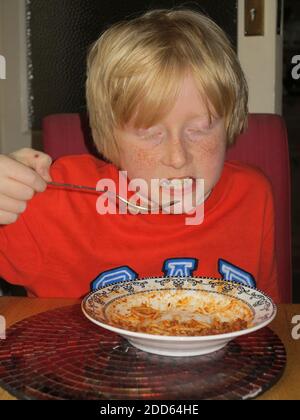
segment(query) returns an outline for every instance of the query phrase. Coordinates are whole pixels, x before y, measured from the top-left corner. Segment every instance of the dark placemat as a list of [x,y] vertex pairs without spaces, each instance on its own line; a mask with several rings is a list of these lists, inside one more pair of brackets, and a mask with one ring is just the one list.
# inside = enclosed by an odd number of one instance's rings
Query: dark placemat
[[180,400],[221,399],[247,399],[254,398],[273,386],[280,378],[284,370],[286,362],[286,352],[280,339],[267,327],[253,334],[236,339],[220,351],[206,356],[184,357],[167,357],[150,354],[134,348],[127,341],[116,334],[96,326],[83,317],[79,304],[42,313],[18,322],[7,330],[7,340],[0,341],[0,385],[18,398],[27,399],[135,399]]

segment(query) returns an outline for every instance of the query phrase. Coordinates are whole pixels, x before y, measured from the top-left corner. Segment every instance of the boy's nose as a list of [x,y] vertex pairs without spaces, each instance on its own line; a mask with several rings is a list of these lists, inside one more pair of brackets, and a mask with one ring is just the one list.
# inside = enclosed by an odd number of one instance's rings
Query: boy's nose
[[164,165],[174,167],[175,169],[179,169],[186,165],[188,158],[188,156],[187,151],[183,143],[180,139],[174,140],[176,139],[174,139],[167,142],[168,143],[165,148],[164,153],[162,157],[162,162]]

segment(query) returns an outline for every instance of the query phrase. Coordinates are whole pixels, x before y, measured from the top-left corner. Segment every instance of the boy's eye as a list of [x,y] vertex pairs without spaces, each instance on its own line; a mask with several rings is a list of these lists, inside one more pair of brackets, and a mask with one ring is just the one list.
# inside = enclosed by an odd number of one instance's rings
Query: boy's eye
[[194,137],[195,137],[205,134],[209,131],[209,128],[205,128],[207,129],[199,129],[191,130],[187,130],[188,135]]
[[200,134],[204,131],[203,130],[199,130],[201,129],[197,130],[188,130],[189,134]]
[[163,134],[162,131],[145,130],[141,129],[140,131],[139,129],[137,133],[139,138],[146,140],[155,139],[159,139],[161,138]]
[[191,137],[199,137],[199,136],[207,134],[214,128],[215,124],[213,121],[211,124],[208,124],[200,128],[193,128],[187,129],[187,134]]
[[149,134],[142,136],[146,139],[150,139],[159,138],[162,136],[162,133],[154,133],[150,134],[149,132]]

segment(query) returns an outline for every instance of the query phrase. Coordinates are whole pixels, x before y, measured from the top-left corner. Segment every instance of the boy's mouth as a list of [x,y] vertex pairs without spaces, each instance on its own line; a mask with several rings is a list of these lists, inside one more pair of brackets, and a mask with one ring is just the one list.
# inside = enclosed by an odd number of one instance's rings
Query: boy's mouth
[[176,178],[165,178],[161,179],[159,185],[163,188],[171,190],[178,190],[182,191],[184,188],[185,192],[188,189],[192,189],[195,182],[195,178],[187,176],[186,177]]

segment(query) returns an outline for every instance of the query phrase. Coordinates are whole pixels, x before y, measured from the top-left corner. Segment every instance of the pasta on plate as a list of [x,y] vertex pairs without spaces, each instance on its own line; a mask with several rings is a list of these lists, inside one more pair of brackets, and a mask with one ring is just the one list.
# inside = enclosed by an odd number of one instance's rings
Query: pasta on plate
[[108,323],[116,327],[132,331],[158,335],[177,336],[204,336],[222,334],[246,329],[251,327],[254,316],[253,312],[250,307],[246,303],[235,297],[202,291],[188,290],[158,290],[154,291],[143,292],[116,299],[109,304],[105,310],[105,318]]

